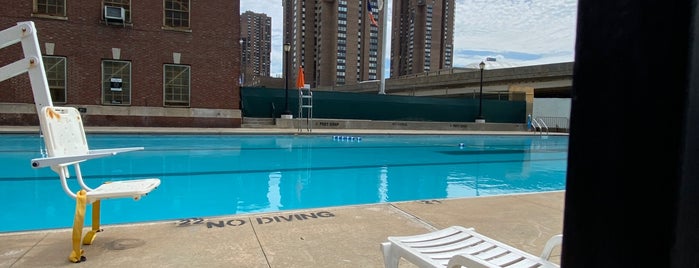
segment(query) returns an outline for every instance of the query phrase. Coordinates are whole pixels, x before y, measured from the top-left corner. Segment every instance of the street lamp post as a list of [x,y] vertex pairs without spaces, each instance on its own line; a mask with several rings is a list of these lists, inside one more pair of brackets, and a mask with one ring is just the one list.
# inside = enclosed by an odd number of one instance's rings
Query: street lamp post
[[482,60],[479,65],[480,71],[480,84],[479,103],[479,111],[478,115],[476,119],[476,123],[485,123],[485,119],[482,114],[482,110],[483,88],[483,72],[485,65],[485,64]]
[[241,49],[241,60],[240,58],[241,64],[241,68],[240,72],[241,72],[239,81],[241,86],[241,87],[245,86],[245,71],[246,67],[245,58],[244,39],[242,37],[239,41]]
[[285,80],[285,108],[284,113],[282,117],[285,118],[290,118],[291,116],[291,112],[289,111],[288,102],[289,102],[288,97],[288,54],[290,50],[290,44],[288,43],[284,43],[283,47],[284,51],[284,59],[285,65],[284,63],[285,76],[284,74]]

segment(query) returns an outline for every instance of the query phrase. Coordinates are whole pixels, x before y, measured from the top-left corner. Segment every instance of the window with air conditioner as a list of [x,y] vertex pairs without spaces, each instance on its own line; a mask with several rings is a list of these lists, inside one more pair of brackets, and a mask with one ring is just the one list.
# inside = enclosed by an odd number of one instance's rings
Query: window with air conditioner
[[104,6],[104,18],[110,20],[114,20],[125,21],[125,9],[122,7],[108,6]]

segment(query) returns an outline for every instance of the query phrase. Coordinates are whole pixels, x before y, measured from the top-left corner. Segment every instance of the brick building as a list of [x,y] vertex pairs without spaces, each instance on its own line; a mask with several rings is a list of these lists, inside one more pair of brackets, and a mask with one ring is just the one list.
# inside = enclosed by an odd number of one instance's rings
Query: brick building
[[[240,50],[239,1],[162,0],[158,1],[103,0],[21,0],[0,9],[0,29],[6,29],[21,21],[35,21],[54,105],[82,108],[85,126],[207,127],[240,127],[241,119],[239,85],[240,65]],[[0,82],[0,125],[38,125],[28,76],[25,74]],[[0,64],[4,66],[21,58],[23,52],[18,44],[0,50]]]

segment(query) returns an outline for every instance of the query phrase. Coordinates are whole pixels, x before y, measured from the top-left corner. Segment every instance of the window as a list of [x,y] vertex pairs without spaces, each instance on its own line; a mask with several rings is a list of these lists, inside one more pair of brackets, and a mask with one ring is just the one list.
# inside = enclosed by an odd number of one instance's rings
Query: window
[[164,0],[164,25],[168,27],[179,28],[190,28],[189,20],[190,10],[190,5],[189,0]]
[[34,0],[34,8],[33,13],[36,14],[65,17],[66,15],[65,0]]
[[48,82],[51,97],[54,103],[66,103],[66,68],[67,62],[65,57],[46,56],[42,57],[45,70]]
[[131,0],[103,0],[104,6],[120,7],[124,8],[125,12],[125,18],[124,22],[131,22],[130,5]]
[[102,60],[102,94],[103,96],[102,103],[106,105],[130,105],[131,89],[131,63],[127,61],[107,60]]
[[164,106],[189,107],[190,105],[190,66],[169,64],[165,64],[164,67],[163,81],[164,89]]

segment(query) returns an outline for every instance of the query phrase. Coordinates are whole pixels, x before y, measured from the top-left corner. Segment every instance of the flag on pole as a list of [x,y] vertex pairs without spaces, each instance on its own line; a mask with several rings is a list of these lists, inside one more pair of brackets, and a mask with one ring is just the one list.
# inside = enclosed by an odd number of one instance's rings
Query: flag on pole
[[373,25],[377,27],[379,26],[374,16],[372,11],[371,0],[367,0],[367,8],[369,17],[372,24]]
[[304,71],[302,66],[299,66],[299,68],[296,85],[298,89],[301,89],[305,87],[305,82]]

